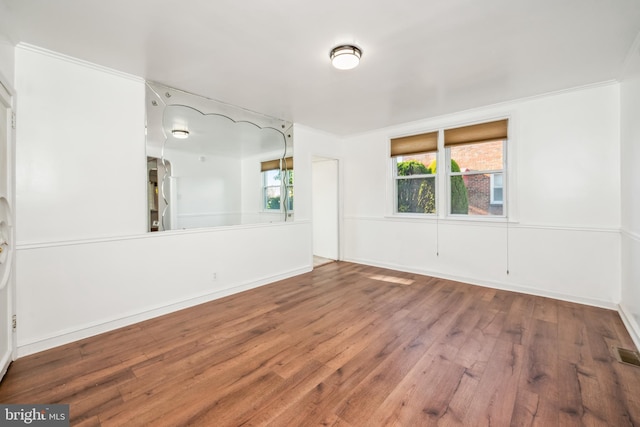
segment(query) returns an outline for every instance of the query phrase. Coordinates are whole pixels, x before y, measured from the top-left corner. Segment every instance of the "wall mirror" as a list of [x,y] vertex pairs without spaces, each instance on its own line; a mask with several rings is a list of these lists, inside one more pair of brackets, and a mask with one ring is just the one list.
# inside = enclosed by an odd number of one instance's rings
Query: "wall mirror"
[[150,82],[146,83],[146,109],[147,115],[146,132],[148,215],[148,231],[158,231],[287,221],[293,218],[294,199],[293,186],[293,146],[292,123]]

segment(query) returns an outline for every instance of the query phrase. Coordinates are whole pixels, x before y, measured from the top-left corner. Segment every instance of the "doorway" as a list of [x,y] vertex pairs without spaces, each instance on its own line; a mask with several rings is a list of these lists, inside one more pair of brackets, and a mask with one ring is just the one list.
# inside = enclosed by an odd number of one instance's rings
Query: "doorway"
[[314,156],[312,160],[312,211],[314,268],[340,259],[339,246],[339,163],[338,159]]

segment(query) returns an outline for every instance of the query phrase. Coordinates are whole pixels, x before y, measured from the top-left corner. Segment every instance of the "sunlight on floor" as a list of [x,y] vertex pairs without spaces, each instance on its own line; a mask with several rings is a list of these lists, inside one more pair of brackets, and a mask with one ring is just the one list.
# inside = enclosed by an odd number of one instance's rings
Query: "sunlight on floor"
[[367,277],[371,279],[376,280],[388,282],[405,285],[411,285],[416,281],[409,279],[405,279],[397,277],[384,275],[368,275]]

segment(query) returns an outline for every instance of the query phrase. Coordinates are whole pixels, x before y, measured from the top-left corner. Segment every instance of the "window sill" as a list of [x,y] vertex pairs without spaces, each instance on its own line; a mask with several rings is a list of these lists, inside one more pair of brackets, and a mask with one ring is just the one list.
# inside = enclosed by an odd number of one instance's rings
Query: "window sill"
[[515,224],[519,222],[511,220],[504,216],[480,217],[482,216],[438,216],[434,214],[405,214],[407,215],[399,214],[392,214],[390,215],[385,215],[384,218],[389,220],[404,221],[402,220],[413,221],[424,221],[446,223],[471,224],[475,223],[482,224]]
[[437,215],[434,213],[430,214],[408,213],[396,213],[389,215],[385,215],[386,218],[405,219],[436,219]]
[[437,222],[438,218],[436,214],[388,214],[383,217],[384,220],[398,221],[401,222],[403,221],[410,222],[421,222],[419,221],[428,222]]
[[[286,213],[284,211],[268,210],[263,210],[259,212],[263,214],[271,214],[278,215]],[[295,212],[290,210],[286,212],[288,213],[286,214],[292,214]]]
[[506,216],[490,215],[485,216],[475,215],[448,215],[441,219],[456,221],[468,221],[491,222],[507,222],[508,218]]
[[496,216],[498,215],[487,216],[454,215],[440,216],[436,214],[424,214],[410,213],[406,214],[398,213],[383,216],[388,219],[397,219],[420,220],[459,221],[495,222],[499,223],[510,222],[506,216]]

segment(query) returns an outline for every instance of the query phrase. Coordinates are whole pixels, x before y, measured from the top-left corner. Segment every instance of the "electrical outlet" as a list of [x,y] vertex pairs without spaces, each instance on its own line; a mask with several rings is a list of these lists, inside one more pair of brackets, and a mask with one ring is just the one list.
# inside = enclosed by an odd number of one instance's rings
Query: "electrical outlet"
[[212,276],[212,280],[215,281],[217,281],[217,272],[213,272]]

